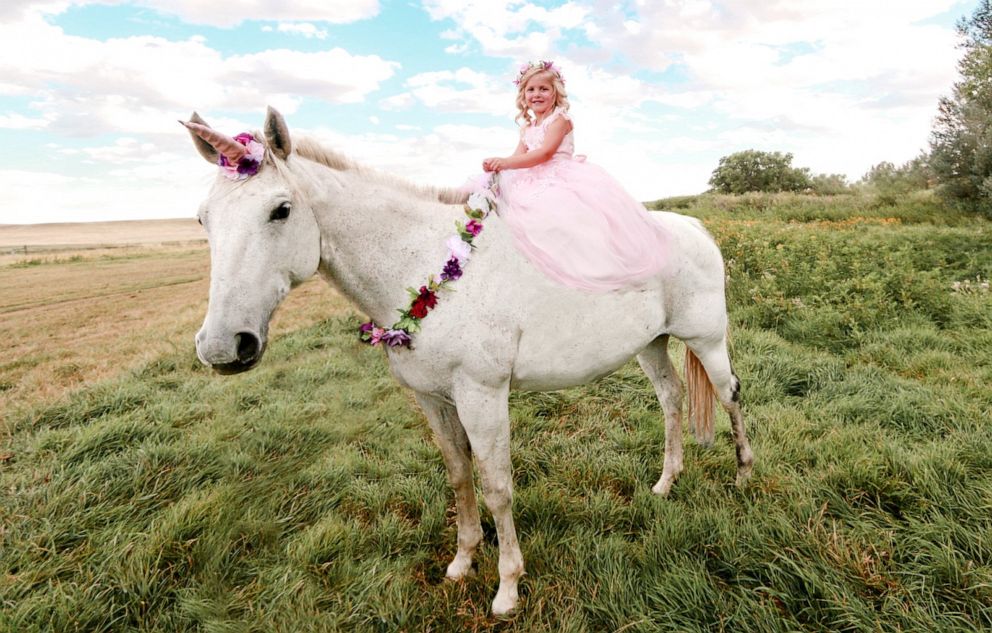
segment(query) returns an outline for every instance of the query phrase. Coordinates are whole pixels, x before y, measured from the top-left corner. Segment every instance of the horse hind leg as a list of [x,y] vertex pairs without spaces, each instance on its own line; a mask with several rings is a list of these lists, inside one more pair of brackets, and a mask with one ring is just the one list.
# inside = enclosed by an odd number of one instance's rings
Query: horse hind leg
[[669,337],[665,335],[656,339],[637,356],[639,364],[652,383],[664,414],[665,424],[665,451],[663,472],[659,480],[652,489],[654,493],[663,496],[668,495],[674,482],[683,469],[683,460],[681,414],[683,391],[683,385],[671,362],[668,352]]
[[[740,381],[733,371],[727,348],[727,337],[723,336],[718,339],[693,339],[685,341],[687,346],[686,372],[697,374],[697,379],[690,380],[689,397],[694,408],[705,407],[712,411],[712,398],[705,395],[700,397],[700,392],[706,392],[708,387],[720,402],[730,417],[735,444],[738,470],[737,475],[737,485],[743,484],[750,476],[755,459],[746,434],[740,403]],[[712,440],[712,414],[708,422],[704,415],[698,416],[696,433],[704,440]],[[698,364],[704,371],[699,371],[692,366]]]

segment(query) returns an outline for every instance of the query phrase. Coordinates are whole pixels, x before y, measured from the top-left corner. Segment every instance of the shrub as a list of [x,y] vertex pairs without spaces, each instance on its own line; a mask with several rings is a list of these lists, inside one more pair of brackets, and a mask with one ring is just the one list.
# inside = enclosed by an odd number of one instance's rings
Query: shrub
[[812,184],[808,168],[796,168],[791,165],[793,157],[792,153],[768,152],[753,150],[745,150],[721,158],[718,167],[714,170],[709,183],[717,193],[729,193],[801,191],[811,188]]

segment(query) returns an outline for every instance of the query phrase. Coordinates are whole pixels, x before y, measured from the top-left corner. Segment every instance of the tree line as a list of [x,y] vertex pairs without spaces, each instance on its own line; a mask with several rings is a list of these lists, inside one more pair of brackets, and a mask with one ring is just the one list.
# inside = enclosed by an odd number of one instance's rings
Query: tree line
[[833,195],[860,189],[869,189],[884,195],[896,195],[919,189],[933,189],[951,204],[992,214],[992,0],[982,0],[973,15],[957,23],[963,54],[958,63],[959,79],[954,85],[951,94],[940,99],[930,138],[929,150],[901,165],[885,162],[873,165],[859,181],[851,183],[841,174],[812,174],[808,168],[792,166],[792,153],[746,150],[722,157],[709,182],[714,192],[735,194],[753,191],[769,192],[788,191]]

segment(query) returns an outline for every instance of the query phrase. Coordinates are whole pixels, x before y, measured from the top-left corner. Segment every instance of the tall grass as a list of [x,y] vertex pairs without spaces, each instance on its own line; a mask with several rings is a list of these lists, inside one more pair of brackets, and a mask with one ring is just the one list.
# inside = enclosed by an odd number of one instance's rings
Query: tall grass
[[661,470],[663,424],[651,387],[634,363],[583,389],[512,395],[515,515],[527,568],[519,613],[504,621],[487,615],[498,580],[495,531],[486,512],[476,577],[455,584],[443,580],[444,566],[455,552],[453,504],[438,451],[409,395],[392,381],[382,355],[355,342],[356,317],[336,318],[277,337],[260,369],[234,378],[213,377],[188,352],[167,354],[128,374],[18,414],[8,446],[0,452],[0,629],[12,631],[543,631],[972,631],[992,626],[992,299],[979,285],[955,290],[954,281],[992,277],[992,231],[988,222],[887,221],[852,210],[799,223],[793,210],[773,209],[707,216],[728,261],[735,367],[743,382],[746,414],[758,461],[751,484],[735,488],[733,445],[723,419],[713,449],[686,444],[686,469],[667,500],[649,494]]

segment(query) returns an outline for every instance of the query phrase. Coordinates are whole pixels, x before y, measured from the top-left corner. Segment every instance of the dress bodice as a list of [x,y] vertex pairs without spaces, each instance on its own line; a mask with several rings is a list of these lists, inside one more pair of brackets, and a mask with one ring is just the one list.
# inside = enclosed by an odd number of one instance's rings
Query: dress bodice
[[[532,151],[540,147],[543,143],[548,125],[554,120],[560,117],[570,121],[570,117],[562,108],[557,108],[539,124],[531,124],[527,125],[522,128],[522,139],[528,152]],[[565,158],[572,158],[574,151],[574,144],[573,131],[569,131],[564,137],[552,159]]]

